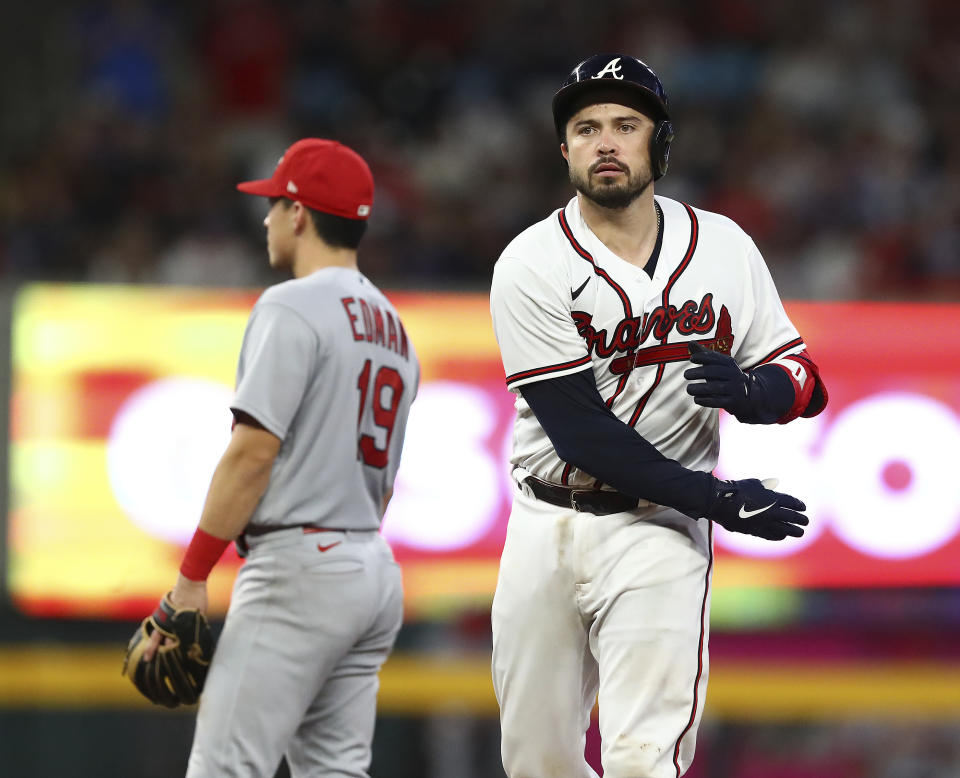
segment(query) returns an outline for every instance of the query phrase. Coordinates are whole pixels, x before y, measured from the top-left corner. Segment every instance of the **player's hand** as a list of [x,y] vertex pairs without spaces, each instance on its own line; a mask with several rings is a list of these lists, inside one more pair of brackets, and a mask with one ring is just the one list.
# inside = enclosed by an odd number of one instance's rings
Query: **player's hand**
[[[171,604],[180,609],[197,609],[205,615],[208,607],[207,590],[205,581],[196,582],[186,578],[181,574],[169,596]],[[145,661],[150,661],[163,639],[162,633],[155,630],[149,637],[143,655]],[[169,645],[173,642],[170,638],[166,638],[165,643]]]
[[688,346],[690,353],[690,361],[699,366],[684,371],[684,377],[689,381],[697,381],[687,385],[686,390],[693,397],[696,404],[705,407],[724,409],[735,416],[744,414],[750,407],[750,397],[751,379],[749,374],[743,372],[733,358],[729,355],[710,350],[692,341]]
[[746,479],[734,481],[716,480],[716,493],[705,517],[719,524],[729,531],[751,535],[771,540],[782,540],[789,536],[801,537],[809,520],[802,512],[807,508],[802,501],[789,495],[772,491],[777,484],[777,479]]
[[170,594],[170,601],[177,609],[196,609],[205,614],[208,606],[207,588],[206,581],[193,581],[180,574],[176,583]]

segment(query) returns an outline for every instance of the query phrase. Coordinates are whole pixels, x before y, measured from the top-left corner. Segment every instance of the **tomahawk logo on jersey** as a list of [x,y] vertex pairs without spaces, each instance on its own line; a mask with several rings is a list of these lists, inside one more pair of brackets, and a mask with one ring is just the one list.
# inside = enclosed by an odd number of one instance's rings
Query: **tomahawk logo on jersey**
[[652,278],[644,270],[616,256],[596,237],[581,217],[577,199],[519,235],[503,252],[494,270],[491,307],[509,388],[517,393],[518,422],[512,462],[549,481],[573,485],[593,485],[593,479],[558,459],[550,442],[518,391],[524,384],[578,372],[591,365],[599,392],[610,409],[664,454],[689,468],[710,471],[717,465],[718,414],[695,404],[685,390],[691,342],[732,356],[745,371],[771,362],[782,366],[793,382],[798,399],[781,421],[817,413],[823,406],[817,369],[779,299],[769,271],[753,241],[730,219],[657,195],[663,218],[662,242]]

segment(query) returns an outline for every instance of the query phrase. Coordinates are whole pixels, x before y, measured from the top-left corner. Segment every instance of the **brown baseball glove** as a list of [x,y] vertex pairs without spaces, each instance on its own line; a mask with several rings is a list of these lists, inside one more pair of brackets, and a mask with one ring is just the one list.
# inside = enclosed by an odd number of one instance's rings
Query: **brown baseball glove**
[[[195,704],[200,696],[213,653],[214,640],[207,618],[197,609],[176,609],[166,595],[152,615],[144,619],[129,642],[122,671],[145,697],[154,703],[173,708],[181,704]],[[143,655],[149,639],[156,629],[164,637],[151,660],[145,662]]]

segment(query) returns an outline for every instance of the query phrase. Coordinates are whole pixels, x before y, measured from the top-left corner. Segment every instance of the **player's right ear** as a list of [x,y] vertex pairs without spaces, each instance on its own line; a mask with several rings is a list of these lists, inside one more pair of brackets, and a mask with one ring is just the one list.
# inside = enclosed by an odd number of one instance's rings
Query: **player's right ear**
[[290,216],[291,222],[294,232],[298,235],[302,233],[307,229],[310,218],[306,207],[299,201],[293,201]]
[[565,142],[561,142],[560,147],[561,153],[565,161],[569,162],[569,151],[567,145]]

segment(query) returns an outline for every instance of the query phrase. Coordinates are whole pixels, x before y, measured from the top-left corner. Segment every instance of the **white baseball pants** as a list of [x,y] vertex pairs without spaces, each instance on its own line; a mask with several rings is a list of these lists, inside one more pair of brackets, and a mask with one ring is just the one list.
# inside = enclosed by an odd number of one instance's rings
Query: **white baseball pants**
[[509,522],[492,611],[493,641],[492,674],[501,716],[503,764],[508,778],[597,778],[583,756],[590,714],[599,692],[599,724],[602,741],[601,755],[605,778],[676,778],[686,772],[693,759],[696,734],[703,709],[708,673],[707,649],[712,548],[709,522],[693,521],[670,509],[655,507],[642,511],[601,516],[560,508],[535,499],[525,490],[517,493]]

